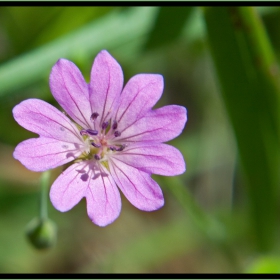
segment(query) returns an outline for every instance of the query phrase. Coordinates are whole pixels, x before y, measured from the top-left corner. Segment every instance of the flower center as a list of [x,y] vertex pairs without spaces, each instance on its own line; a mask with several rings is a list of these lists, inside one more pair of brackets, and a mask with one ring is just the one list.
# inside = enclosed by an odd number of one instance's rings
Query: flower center
[[[111,119],[100,124],[100,130],[92,129],[80,129],[80,133],[83,137],[88,147],[87,152],[83,153],[80,159],[87,160],[94,159],[102,162],[107,161],[109,154],[123,151],[127,145],[119,142],[117,138],[121,136],[121,132],[117,130],[118,124],[116,120],[112,121]],[[91,116],[91,121],[95,123],[96,119],[98,118],[99,114],[95,112]],[[94,128],[96,127],[94,124]]]

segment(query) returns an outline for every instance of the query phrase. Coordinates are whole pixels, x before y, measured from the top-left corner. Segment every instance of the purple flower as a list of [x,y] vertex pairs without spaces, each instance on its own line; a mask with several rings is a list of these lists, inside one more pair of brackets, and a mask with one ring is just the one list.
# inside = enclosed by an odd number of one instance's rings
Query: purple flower
[[62,172],[53,184],[50,191],[50,199],[55,208],[62,212],[70,210],[84,197],[86,198],[88,215],[93,222],[100,226],[105,226],[111,223],[119,216],[121,208],[121,198],[118,188],[136,208],[146,211],[153,211],[163,206],[164,200],[162,192],[159,186],[151,177],[152,173],[161,175],[170,176],[181,174],[185,171],[185,163],[181,153],[174,147],[161,143],[171,140],[181,133],[186,122],[186,108],[174,104],[153,110],[152,108],[162,95],[163,87],[163,76],[155,74],[139,74],[131,78],[123,89],[123,73],[119,64],[107,51],[103,50],[96,57],[91,70],[90,83],[86,83],[81,73],[74,63],[65,59],[59,59],[52,69],[50,76],[50,86],[53,96],[66,112],[70,118],[51,105],[39,99],[28,99],[14,107],[13,114],[16,121],[26,129],[38,134],[40,138],[32,138],[19,143],[15,149],[13,156],[29,169],[35,171],[43,171],[72,162],[72,165]]

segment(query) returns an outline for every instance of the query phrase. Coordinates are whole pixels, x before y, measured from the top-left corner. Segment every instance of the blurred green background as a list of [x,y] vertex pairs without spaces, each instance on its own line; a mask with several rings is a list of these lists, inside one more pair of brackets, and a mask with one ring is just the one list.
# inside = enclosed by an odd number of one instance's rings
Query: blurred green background
[[[0,7],[0,240],[0,273],[7,273],[168,273],[225,273],[229,272],[280,273],[279,165],[280,125],[280,93],[278,64],[280,57],[280,9],[276,7],[217,7],[53,7]],[[104,228],[94,225],[86,215],[85,199],[69,212],[59,213],[48,200],[49,218],[57,225],[57,242],[53,247],[43,250],[36,249],[28,242],[25,232],[27,224],[39,214],[40,174],[28,170],[12,157],[13,148],[21,141],[34,136],[16,123],[12,116],[12,108],[22,100],[33,97],[42,99],[58,106],[49,90],[48,79],[51,68],[60,57],[73,61],[81,70],[88,82],[93,59],[102,48],[108,50],[122,66],[126,81],[137,73],[159,73],[164,76],[165,84],[164,94],[156,107],[168,104],[178,104],[186,107],[188,111],[188,122],[182,135],[170,142],[183,153],[187,166],[187,172],[181,176],[171,177],[153,176],[162,187],[165,198],[165,206],[156,212],[143,212],[135,208],[122,196],[122,213],[114,223]],[[60,174],[61,168],[51,172],[51,182]]]

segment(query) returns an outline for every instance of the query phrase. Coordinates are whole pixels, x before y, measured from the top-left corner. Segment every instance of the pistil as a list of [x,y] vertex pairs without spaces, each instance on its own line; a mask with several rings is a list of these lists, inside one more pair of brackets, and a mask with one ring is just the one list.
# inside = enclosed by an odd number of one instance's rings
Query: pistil
[[[89,150],[85,159],[89,160],[94,158],[95,160],[103,162],[106,158],[106,154],[110,151],[117,152],[123,151],[127,146],[126,144],[115,143],[117,144],[109,143],[112,141],[114,142],[113,138],[121,136],[121,131],[117,130],[118,124],[116,120],[112,121],[113,120],[104,121],[101,125],[101,129],[99,131],[95,129],[81,129],[80,132],[81,135],[84,136],[84,140],[88,142],[92,146]],[[94,124],[94,128],[96,128],[96,124],[95,121],[99,115],[97,112],[93,112],[90,118]]]

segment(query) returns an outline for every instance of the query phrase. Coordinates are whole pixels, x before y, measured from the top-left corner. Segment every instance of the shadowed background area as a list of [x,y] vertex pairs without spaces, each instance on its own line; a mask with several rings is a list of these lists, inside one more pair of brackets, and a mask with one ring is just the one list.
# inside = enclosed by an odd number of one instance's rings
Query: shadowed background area
[[[280,9],[276,7],[222,7],[216,8],[204,7],[6,7],[0,7],[0,225],[0,273],[9,273],[203,273],[250,272],[280,273],[279,204],[280,114],[279,105],[280,91],[278,65],[280,50],[280,37],[277,27],[280,23]],[[38,250],[29,243],[25,233],[27,224],[39,215],[40,181],[41,174],[29,171],[12,157],[14,147],[20,142],[36,135],[20,127],[13,118],[12,110],[15,105],[28,98],[42,99],[60,108],[51,94],[48,81],[51,68],[59,58],[69,59],[77,65],[88,83],[93,60],[102,48],[108,50],[123,68],[125,82],[138,73],[157,73],[163,75],[165,87],[163,95],[156,107],[171,104],[183,105],[188,111],[188,122],[182,134],[170,143],[181,151],[187,164],[187,172],[177,177],[152,176],[162,188],[165,198],[165,206],[156,212],[144,212],[133,207],[122,194],[122,211],[120,216],[112,225],[102,228],[92,223],[86,213],[85,198],[69,212],[62,213],[55,210],[48,199],[48,216],[57,226],[56,243],[50,249]],[[50,173],[50,184],[56,179],[63,168],[56,168]]]

